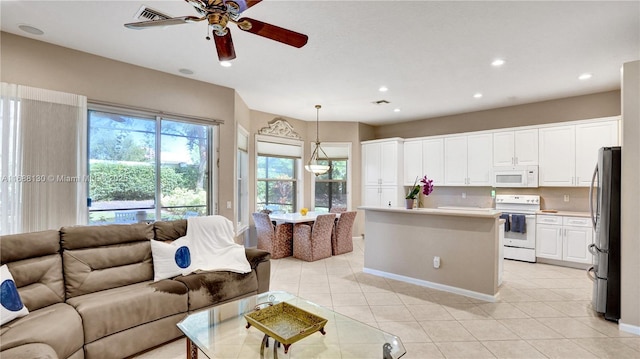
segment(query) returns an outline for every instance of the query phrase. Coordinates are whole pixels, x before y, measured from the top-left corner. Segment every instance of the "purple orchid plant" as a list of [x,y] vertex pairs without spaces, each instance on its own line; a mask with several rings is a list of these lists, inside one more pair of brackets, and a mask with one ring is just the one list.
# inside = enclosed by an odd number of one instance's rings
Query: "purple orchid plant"
[[434,189],[433,180],[429,179],[426,175],[419,181],[422,185],[422,193],[426,196],[427,196],[432,193]]

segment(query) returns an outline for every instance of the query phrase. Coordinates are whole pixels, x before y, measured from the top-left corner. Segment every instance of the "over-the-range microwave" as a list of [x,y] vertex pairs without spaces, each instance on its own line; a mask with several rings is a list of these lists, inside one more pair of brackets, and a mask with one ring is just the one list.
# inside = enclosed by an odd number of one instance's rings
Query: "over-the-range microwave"
[[493,168],[493,187],[521,187],[538,188],[538,165],[532,165],[530,166],[497,167]]

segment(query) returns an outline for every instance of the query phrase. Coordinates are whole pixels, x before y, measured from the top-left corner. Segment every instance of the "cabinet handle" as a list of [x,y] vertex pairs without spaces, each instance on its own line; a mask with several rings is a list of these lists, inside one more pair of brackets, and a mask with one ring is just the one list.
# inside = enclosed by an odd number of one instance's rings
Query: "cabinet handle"
[[515,157],[512,157],[512,165],[515,165]]

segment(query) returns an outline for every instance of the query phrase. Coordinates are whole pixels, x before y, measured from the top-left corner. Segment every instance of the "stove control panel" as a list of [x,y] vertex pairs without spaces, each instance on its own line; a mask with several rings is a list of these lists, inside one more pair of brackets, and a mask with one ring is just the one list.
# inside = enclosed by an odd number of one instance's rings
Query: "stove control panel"
[[525,204],[540,205],[540,196],[534,195],[496,195],[496,203],[507,204]]

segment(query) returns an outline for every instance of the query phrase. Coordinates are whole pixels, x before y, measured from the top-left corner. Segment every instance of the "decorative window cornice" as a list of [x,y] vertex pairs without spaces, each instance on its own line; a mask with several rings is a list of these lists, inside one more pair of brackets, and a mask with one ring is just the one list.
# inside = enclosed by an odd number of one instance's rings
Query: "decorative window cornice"
[[301,136],[294,131],[292,126],[283,118],[275,118],[265,127],[261,128],[258,132],[258,134],[265,135],[283,137],[297,139],[302,139]]

